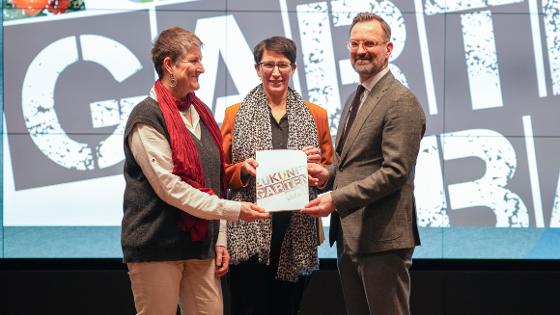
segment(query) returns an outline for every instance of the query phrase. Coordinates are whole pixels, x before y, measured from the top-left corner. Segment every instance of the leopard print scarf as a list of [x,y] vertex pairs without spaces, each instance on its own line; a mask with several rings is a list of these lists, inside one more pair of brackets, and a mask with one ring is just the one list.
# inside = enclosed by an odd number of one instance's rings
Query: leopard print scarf
[[[267,99],[261,84],[248,93],[237,112],[233,133],[232,154],[232,163],[242,162],[248,158],[255,158],[256,150],[272,150],[272,138],[270,112]],[[285,281],[298,282],[298,275],[308,275],[318,268],[319,264],[317,250],[318,242],[316,220],[298,211],[294,211],[282,243],[276,279]],[[272,219],[265,219],[252,222],[245,222],[240,220],[236,222],[228,222],[227,231],[227,238],[228,248],[233,264],[239,264],[256,255],[260,263],[270,264],[270,248],[272,232]],[[286,107],[286,113],[289,124],[288,149],[300,150],[306,146],[318,147],[317,128],[310,111],[299,94],[294,90],[289,88]],[[230,190],[229,198],[234,200],[256,202],[255,178],[251,177],[246,188]],[[315,188],[309,188],[310,199],[316,198],[317,192]]]

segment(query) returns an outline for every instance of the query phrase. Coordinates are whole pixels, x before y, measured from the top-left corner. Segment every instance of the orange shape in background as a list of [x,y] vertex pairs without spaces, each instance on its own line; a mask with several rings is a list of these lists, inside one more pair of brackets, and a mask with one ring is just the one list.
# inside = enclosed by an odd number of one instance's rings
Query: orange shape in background
[[25,13],[29,15],[35,15],[41,11],[48,4],[48,0],[11,0],[12,5],[16,8],[20,9]]

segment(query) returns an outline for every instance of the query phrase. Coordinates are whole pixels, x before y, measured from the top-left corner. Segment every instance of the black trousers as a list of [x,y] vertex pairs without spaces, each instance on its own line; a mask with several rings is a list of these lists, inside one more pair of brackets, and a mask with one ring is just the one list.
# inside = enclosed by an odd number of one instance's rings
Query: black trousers
[[252,257],[249,260],[238,265],[231,265],[229,272],[229,288],[231,300],[231,315],[293,315],[297,314],[304,291],[309,281],[310,277],[300,277],[299,281],[295,283],[286,281],[282,281],[275,279],[279,259],[281,244],[290,221],[291,216],[291,212],[273,213],[272,219],[273,229],[272,235],[270,259],[271,263],[267,265],[259,263],[257,257]]

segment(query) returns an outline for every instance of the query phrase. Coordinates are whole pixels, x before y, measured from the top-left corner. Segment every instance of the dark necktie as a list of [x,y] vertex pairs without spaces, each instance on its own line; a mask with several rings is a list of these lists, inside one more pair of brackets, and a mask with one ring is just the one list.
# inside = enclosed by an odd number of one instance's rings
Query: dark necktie
[[336,149],[339,154],[341,153],[348,133],[355,119],[357,113],[359,109],[361,101],[361,98],[365,89],[360,83],[357,88],[354,98],[352,102],[347,121],[346,126],[343,130],[342,134],[340,138],[340,141]]

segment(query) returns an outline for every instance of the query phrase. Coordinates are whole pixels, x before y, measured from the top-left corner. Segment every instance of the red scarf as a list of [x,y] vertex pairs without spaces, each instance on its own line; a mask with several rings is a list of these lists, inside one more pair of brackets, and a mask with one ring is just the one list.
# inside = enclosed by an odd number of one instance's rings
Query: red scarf
[[[155,90],[160,109],[162,113],[169,133],[172,156],[174,166],[173,173],[178,176],[185,182],[195,188],[207,193],[214,195],[214,191],[210,188],[205,187],[204,173],[201,166],[199,154],[193,141],[183,121],[178,109],[185,110],[192,104],[200,117],[202,122],[210,132],[214,141],[220,152],[220,174],[221,186],[220,197],[224,198],[227,187],[224,166],[224,157],[221,134],[217,124],[211,112],[205,104],[192,92],[187,95],[185,100],[176,100],[163,85],[159,79],[155,84]],[[208,220],[196,217],[186,212],[182,211],[180,226],[186,232],[190,232],[192,241],[201,241],[206,235],[208,224]]]

